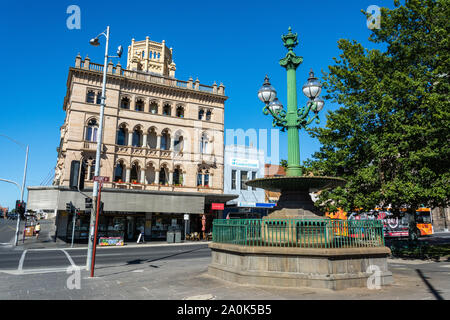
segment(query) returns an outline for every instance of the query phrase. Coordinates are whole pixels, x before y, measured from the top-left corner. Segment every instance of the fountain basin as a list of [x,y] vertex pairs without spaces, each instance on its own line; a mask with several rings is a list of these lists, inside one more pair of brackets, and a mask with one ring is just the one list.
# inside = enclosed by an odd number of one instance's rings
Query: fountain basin
[[340,186],[344,186],[346,182],[344,179],[335,177],[319,176],[307,176],[295,177],[283,176],[281,177],[270,177],[251,180],[246,182],[247,185],[254,187],[276,192],[293,191],[305,191],[309,192],[309,189],[321,189],[334,188]]

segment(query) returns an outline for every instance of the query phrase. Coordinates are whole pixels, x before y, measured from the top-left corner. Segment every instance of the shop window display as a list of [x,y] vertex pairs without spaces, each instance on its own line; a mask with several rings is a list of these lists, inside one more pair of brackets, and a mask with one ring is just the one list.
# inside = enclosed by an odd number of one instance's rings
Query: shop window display
[[[77,240],[87,240],[89,235],[89,229],[90,217],[88,216],[81,216],[76,219],[75,226],[74,239]],[[67,233],[66,237],[68,241],[71,241],[72,237],[72,233],[73,227],[72,218],[70,215],[68,223]]]
[[152,218],[152,239],[161,240],[166,239],[167,235],[167,231],[173,231],[177,230],[184,231],[183,217],[179,215],[161,214],[154,214]]
[[125,232],[125,218],[123,217],[114,217],[112,220],[112,225],[111,223],[108,227],[108,237],[122,237],[123,239]]

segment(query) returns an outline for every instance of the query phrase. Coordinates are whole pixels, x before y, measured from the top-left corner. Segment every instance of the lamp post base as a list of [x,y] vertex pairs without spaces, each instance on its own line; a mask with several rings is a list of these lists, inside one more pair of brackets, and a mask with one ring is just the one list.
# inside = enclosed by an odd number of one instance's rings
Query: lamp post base
[[282,191],[279,199],[277,205],[271,211],[267,218],[277,219],[292,218],[313,218],[322,217],[323,215],[315,206],[310,196],[308,191],[304,190],[296,190],[294,191]]

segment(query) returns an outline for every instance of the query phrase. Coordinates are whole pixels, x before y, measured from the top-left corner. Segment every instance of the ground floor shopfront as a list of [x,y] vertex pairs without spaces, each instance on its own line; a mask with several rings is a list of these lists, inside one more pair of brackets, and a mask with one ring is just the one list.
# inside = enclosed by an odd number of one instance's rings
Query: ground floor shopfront
[[[130,190],[103,189],[101,198],[104,203],[104,212],[100,214],[98,224],[98,238],[121,238],[124,242],[135,241],[143,231],[145,241],[159,241],[166,240],[168,231],[179,231],[184,239],[186,233],[208,233],[212,231],[212,220],[222,217],[224,211],[211,209],[218,203],[223,203],[235,197],[234,195],[150,191]],[[85,196],[67,187],[28,187],[28,210],[49,210],[54,207],[56,230],[56,236],[60,239],[71,242],[73,233],[74,242],[88,242],[90,223],[90,210],[85,208]],[[66,205],[69,201],[79,210],[79,214],[75,216],[66,211]],[[84,195],[93,194],[87,190]]]
[[[202,219],[203,215],[197,214],[193,214],[189,215],[189,220],[185,220],[185,214],[152,213],[136,214],[131,215],[127,214],[103,214],[99,217],[98,228],[98,237],[114,238],[117,237],[122,238],[125,242],[137,240],[141,232],[144,232],[144,237],[145,241],[157,241],[166,240],[168,231],[180,231],[184,240],[186,232],[188,234],[196,232],[202,233]],[[58,224],[59,233],[58,237],[66,241],[71,242],[73,232],[75,242],[87,242],[89,234],[90,214],[82,214],[76,217],[75,222],[75,229],[73,229],[73,217],[65,213],[58,214],[58,219],[61,220]],[[210,214],[206,213],[205,216],[207,221],[204,232],[208,233],[212,231],[212,221],[218,214]]]

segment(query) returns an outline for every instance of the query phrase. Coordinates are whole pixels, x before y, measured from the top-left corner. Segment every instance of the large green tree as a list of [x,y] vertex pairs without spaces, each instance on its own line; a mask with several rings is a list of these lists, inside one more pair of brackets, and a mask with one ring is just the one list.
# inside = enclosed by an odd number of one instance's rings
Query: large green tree
[[327,92],[326,98],[342,106],[334,112],[328,112],[326,127],[309,129],[310,134],[318,139],[322,146],[305,165],[318,174],[343,177],[349,182],[345,187],[323,192],[319,203],[332,210],[341,207],[347,210],[361,207],[368,210],[378,205],[392,205],[395,209],[405,204],[413,208],[423,205],[432,207],[449,205],[450,192],[450,104],[449,85],[450,57],[449,34],[450,0],[407,0],[403,2],[394,1],[394,9],[381,8],[381,28],[372,30],[369,40],[384,49],[367,49],[355,41],[339,40],[337,45],[341,51],[339,58],[334,58],[334,63],[324,75],[324,88]]

